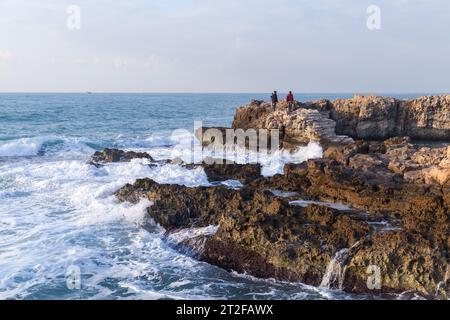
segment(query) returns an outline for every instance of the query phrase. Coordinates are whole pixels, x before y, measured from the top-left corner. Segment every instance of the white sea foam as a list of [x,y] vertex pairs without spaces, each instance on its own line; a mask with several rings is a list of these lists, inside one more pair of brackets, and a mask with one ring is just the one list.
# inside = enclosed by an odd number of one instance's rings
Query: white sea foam
[[[118,188],[139,178],[149,177],[160,183],[178,183],[188,185],[209,184],[202,169],[189,170],[176,165],[149,167],[145,160],[134,160],[128,163],[110,164],[100,168],[87,165],[84,160],[8,162],[0,168],[0,180],[10,181],[2,192],[3,199],[0,203],[0,210],[2,217],[0,223],[5,232],[0,232],[1,246],[0,251],[0,298],[11,298],[32,297],[34,288],[51,286],[57,283],[69,265],[74,264],[80,267],[82,273],[89,277],[82,281],[87,297],[106,298],[115,292],[103,283],[110,278],[118,279],[121,287],[143,287],[143,296],[164,295],[151,289],[152,281],[160,281],[159,271],[160,265],[173,265],[186,274],[187,270],[199,262],[179,254],[164,245],[161,239],[162,231],[152,234],[140,228],[147,207],[152,204],[145,200],[135,205],[118,202],[113,194]],[[19,203],[15,197],[17,192],[27,193]],[[64,299],[64,294],[73,298],[73,292],[68,290],[59,297]],[[147,279],[149,283],[140,283],[143,277]],[[151,260],[160,262],[152,266]]]
[[[49,141],[44,139],[36,155],[44,148],[49,156],[3,162],[0,168],[0,211],[2,215],[0,222],[0,299],[13,298],[43,298],[42,292],[48,292],[49,288],[58,288],[58,299],[98,299],[113,298],[156,299],[160,298],[191,299],[246,297],[254,298],[291,296],[304,288],[297,286],[289,292],[291,285],[275,282],[271,283],[235,277],[222,270],[179,253],[170,246],[161,229],[156,228],[151,232],[143,230],[141,226],[150,202],[143,200],[137,204],[119,203],[113,193],[127,183],[133,183],[135,179],[148,177],[159,183],[173,183],[189,186],[210,185],[202,167],[191,170],[175,164],[150,166],[146,159],[137,159],[127,163],[112,163],[98,168],[85,164],[92,151],[84,139],[68,139],[49,150],[42,146]],[[261,157],[266,175],[281,172],[285,161],[299,162],[309,157],[321,156],[320,146],[311,145],[293,154],[279,152],[283,161],[275,166],[273,154]],[[174,154],[188,155],[188,150],[164,144],[171,141],[160,141],[162,146],[145,149],[154,157],[162,159],[173,158]],[[74,265],[81,269],[81,291],[66,290],[65,274],[68,267]],[[178,233],[178,240],[195,235],[214,233],[217,227],[183,230]],[[240,187],[236,180],[222,183],[231,187]],[[238,159],[242,163],[248,162],[250,157],[243,155]],[[305,296],[322,296],[314,291],[306,292]]]
[[210,236],[215,234],[218,230],[219,226],[215,225],[210,226],[198,228],[190,228],[179,230],[170,234],[168,237],[169,240],[177,244],[178,244],[186,240],[187,240],[202,236]]
[[[198,162],[208,157],[230,160],[240,164],[253,163],[260,163],[262,166],[262,174],[265,176],[271,176],[277,174],[283,174],[285,163],[301,163],[310,159],[323,157],[323,148],[316,142],[310,142],[308,145],[299,147],[293,152],[282,150],[272,153],[257,153],[242,149],[230,152],[220,152],[206,148],[202,150],[197,150],[191,147],[190,143],[178,144],[174,146],[159,147],[150,149],[142,148],[143,151],[148,151],[157,160],[178,158],[187,163]],[[184,139],[190,139],[186,137]]]
[[305,200],[296,200],[294,201],[290,201],[290,204],[293,205],[304,207],[306,207],[310,205],[315,205],[329,207],[337,210],[344,211],[348,211],[353,210],[352,208],[344,204],[338,203],[323,202],[319,201]]
[[24,138],[8,141],[0,142],[0,157],[28,157],[46,154],[50,154],[55,159],[78,159],[87,153],[91,153],[95,150],[88,146],[89,141],[86,139],[74,137],[61,137],[48,136],[44,137]]
[[28,156],[32,156],[37,155],[41,148],[45,140],[41,138],[23,138],[11,141],[2,143],[0,143],[0,157],[13,157]]

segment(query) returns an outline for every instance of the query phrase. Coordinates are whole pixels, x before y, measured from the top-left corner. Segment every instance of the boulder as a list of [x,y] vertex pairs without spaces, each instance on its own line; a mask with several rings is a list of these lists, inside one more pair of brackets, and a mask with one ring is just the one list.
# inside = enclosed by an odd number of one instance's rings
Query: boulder
[[88,162],[90,164],[95,165],[99,165],[107,163],[120,162],[128,162],[133,159],[141,158],[145,159],[149,159],[150,161],[154,161],[152,157],[148,153],[144,152],[125,151],[117,149],[111,149],[107,148],[102,151],[98,151],[94,153],[94,154]]

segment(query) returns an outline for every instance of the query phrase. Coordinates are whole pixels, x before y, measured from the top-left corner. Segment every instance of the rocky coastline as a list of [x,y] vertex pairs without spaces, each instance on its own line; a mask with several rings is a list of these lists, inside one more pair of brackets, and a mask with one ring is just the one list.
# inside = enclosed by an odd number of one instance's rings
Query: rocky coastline
[[[292,150],[311,141],[317,141],[324,149],[323,157],[297,164],[287,163],[282,174],[264,177],[259,164],[215,163],[209,160],[199,164],[180,164],[189,169],[202,165],[210,182],[237,180],[243,185],[239,189],[225,186],[193,187],[159,184],[148,178],[138,180],[116,191],[117,200],[135,203],[145,198],[153,203],[147,210],[148,216],[166,230],[168,236],[185,229],[205,230],[215,225],[214,232],[199,232],[175,245],[180,250],[185,250],[198,259],[226,269],[263,278],[272,278],[358,293],[392,293],[413,292],[430,299],[449,299],[450,292],[450,95],[417,98],[413,100],[399,100],[394,98],[357,96],[352,99],[322,100],[311,102],[296,102],[291,113],[283,101],[275,111],[264,101],[254,101],[237,109],[231,129],[279,129],[281,148]],[[134,158],[145,158],[153,165],[159,164],[149,154],[108,149],[95,154],[89,163],[98,166],[108,162],[129,161]],[[201,136],[203,146],[207,148],[211,141]],[[223,133],[227,128],[217,128]]]

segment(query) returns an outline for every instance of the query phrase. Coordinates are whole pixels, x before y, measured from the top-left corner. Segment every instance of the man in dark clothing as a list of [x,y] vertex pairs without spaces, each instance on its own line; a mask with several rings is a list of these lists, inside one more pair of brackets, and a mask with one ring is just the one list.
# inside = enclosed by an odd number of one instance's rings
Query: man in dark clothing
[[294,101],[294,97],[291,91],[289,91],[289,95],[288,93],[286,100],[288,105],[288,111],[291,112],[293,108]]
[[276,107],[276,106],[278,102],[277,90],[276,92],[275,90],[271,96],[271,98],[272,106],[275,111]]

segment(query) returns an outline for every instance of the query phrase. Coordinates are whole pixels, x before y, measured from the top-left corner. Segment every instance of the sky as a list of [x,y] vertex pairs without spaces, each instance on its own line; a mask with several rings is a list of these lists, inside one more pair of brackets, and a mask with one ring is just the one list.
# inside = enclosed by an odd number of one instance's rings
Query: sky
[[[450,93],[450,1],[444,0],[212,0],[0,0],[0,92],[269,92],[274,90],[315,93]],[[367,22],[374,19],[380,28],[368,28]],[[372,5],[379,7],[379,15],[367,9]]]

